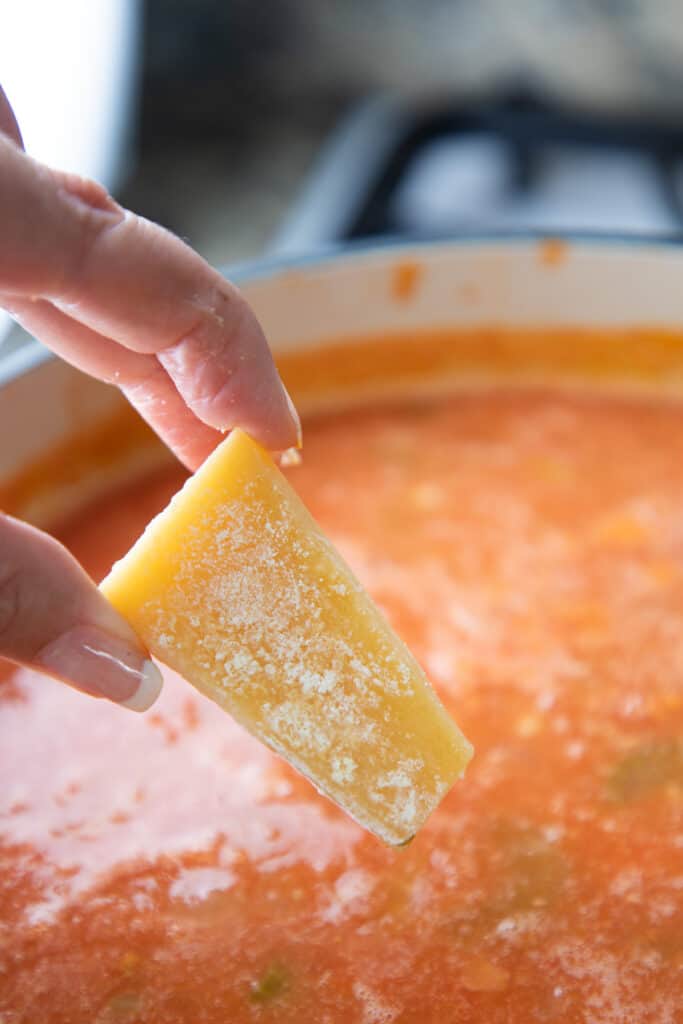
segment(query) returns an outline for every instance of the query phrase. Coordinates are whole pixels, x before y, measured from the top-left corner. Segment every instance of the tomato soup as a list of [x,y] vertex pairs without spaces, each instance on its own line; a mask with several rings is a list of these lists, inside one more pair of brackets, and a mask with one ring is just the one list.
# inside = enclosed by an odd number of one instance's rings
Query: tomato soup
[[[304,464],[289,475],[308,505],[413,650],[477,750],[467,774],[408,848],[392,851],[364,832],[215,707],[170,673],[158,705],[140,717],[27,672],[7,669],[0,683],[0,1015],[1,1024],[240,1024],[244,1022],[396,1024],[579,1022],[594,1024],[673,1024],[683,1015],[683,406],[634,399],[585,397],[540,391],[476,393],[323,416],[308,423]],[[101,577],[182,481],[172,468],[98,506],[60,534],[93,574]]]

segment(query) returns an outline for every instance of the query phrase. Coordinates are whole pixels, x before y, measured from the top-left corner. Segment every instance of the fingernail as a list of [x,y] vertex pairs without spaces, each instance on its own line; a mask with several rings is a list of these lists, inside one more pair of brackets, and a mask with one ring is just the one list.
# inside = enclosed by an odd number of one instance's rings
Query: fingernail
[[89,694],[106,698],[134,711],[144,711],[154,703],[162,688],[162,677],[157,667],[136,648],[123,639],[92,626],[79,626],[67,632],[43,648],[35,660],[36,666]]
[[287,401],[288,409],[296,429],[296,443],[295,447],[300,450],[303,446],[303,439],[301,422],[299,414],[289,393],[286,387],[282,384],[283,390]]
[[143,664],[143,670],[139,686],[136,692],[128,699],[120,702],[126,708],[139,712],[143,712],[153,705],[162,690],[163,678],[158,668],[150,659],[146,659]]

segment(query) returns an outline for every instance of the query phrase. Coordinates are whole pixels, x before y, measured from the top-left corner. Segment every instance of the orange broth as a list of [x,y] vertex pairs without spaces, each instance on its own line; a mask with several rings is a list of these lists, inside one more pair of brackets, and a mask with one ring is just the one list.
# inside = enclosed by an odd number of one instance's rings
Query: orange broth
[[[0,686],[0,1015],[1,1024],[240,1024],[244,1022],[392,1024],[675,1023],[683,1012],[683,406],[637,399],[581,397],[540,390],[478,393],[323,416],[307,424],[304,465],[289,474],[297,489],[416,654],[477,750],[469,770],[408,849],[390,851],[358,827],[214,706],[169,672],[159,705],[140,717],[25,671],[6,670]],[[101,577],[182,481],[181,471],[172,469],[95,507],[60,535],[94,575]]]

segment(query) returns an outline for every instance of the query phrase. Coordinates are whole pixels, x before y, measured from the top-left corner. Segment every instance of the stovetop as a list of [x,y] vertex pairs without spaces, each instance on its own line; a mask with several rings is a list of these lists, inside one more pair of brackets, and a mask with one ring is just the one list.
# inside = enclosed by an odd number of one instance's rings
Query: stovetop
[[414,238],[452,236],[459,232],[527,230],[546,232],[588,231],[669,235],[683,229],[683,121],[625,116],[609,117],[586,111],[551,106],[523,89],[511,91],[501,99],[476,104],[410,108],[389,99],[374,100],[359,107],[333,135],[271,247],[278,254],[303,252],[333,243],[381,237]]

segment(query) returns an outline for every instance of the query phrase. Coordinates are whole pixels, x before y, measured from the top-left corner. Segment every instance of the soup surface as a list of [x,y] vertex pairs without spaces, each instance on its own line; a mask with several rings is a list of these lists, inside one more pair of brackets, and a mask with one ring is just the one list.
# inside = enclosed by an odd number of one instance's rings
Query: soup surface
[[[308,425],[304,465],[290,474],[300,493],[416,654],[477,750],[470,769],[408,849],[391,851],[356,826],[209,702],[169,674],[159,705],[140,717],[26,672],[6,670],[0,685],[0,1019],[3,1024],[194,1024],[258,1022],[394,1024],[675,1023],[683,1012],[683,407],[627,400],[494,392],[320,418]],[[95,575],[103,575],[182,481],[178,470],[106,501],[60,535]]]

